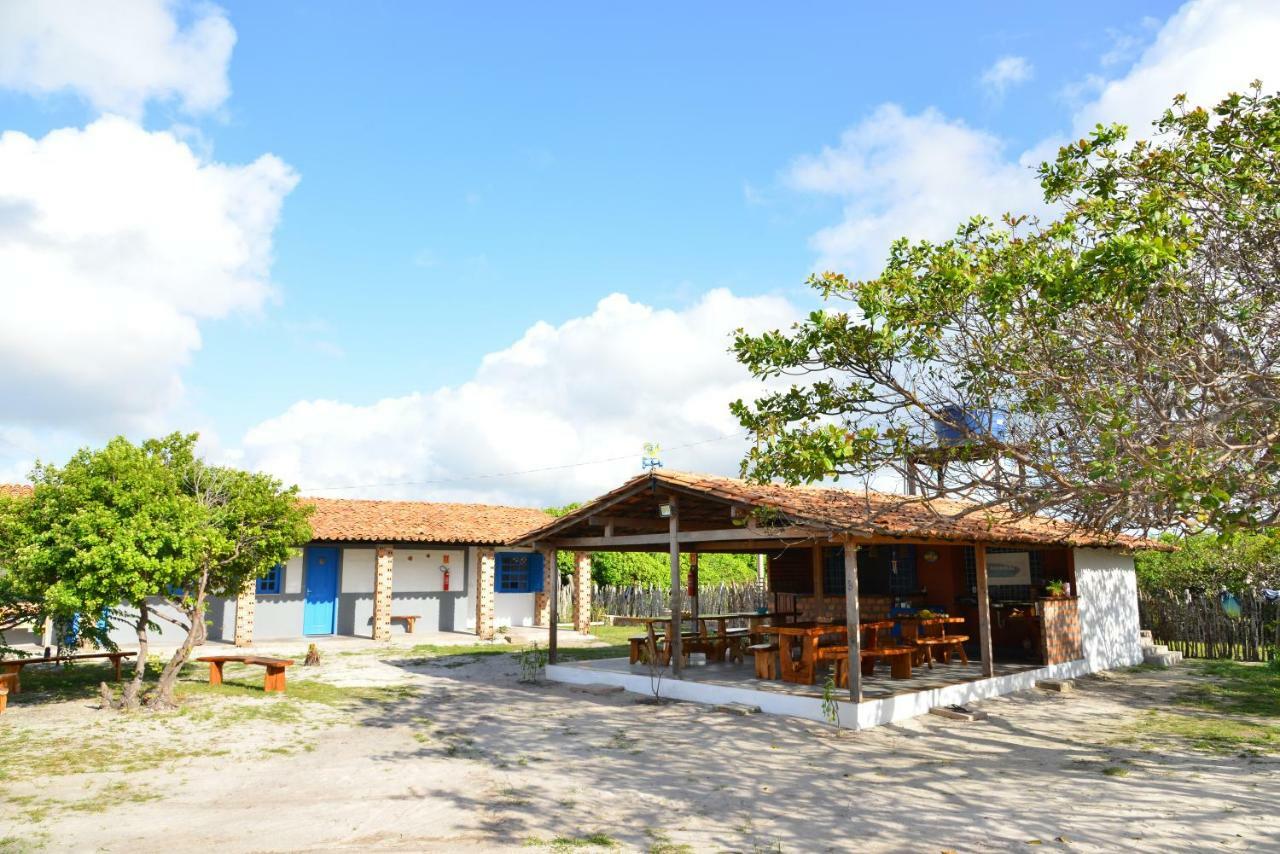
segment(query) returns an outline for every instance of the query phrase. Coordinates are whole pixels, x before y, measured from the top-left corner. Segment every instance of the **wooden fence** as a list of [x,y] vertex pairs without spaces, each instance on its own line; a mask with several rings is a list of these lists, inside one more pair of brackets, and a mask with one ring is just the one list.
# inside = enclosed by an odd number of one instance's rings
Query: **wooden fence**
[[1262,596],[1255,594],[1236,595],[1242,611],[1239,617],[1227,615],[1218,595],[1181,592],[1144,592],[1139,593],[1139,608],[1142,627],[1152,630],[1154,640],[1189,657],[1251,661],[1266,661],[1275,656],[1280,645],[1280,603],[1268,603]]
[[[635,617],[658,616],[670,613],[670,589],[654,585],[603,586],[593,586],[592,609],[594,614]],[[760,590],[753,581],[735,584],[720,584],[703,586],[699,592],[699,612],[704,613],[717,613],[741,611],[754,611],[760,603]],[[572,585],[565,585],[560,590],[559,612],[564,620],[572,611]]]

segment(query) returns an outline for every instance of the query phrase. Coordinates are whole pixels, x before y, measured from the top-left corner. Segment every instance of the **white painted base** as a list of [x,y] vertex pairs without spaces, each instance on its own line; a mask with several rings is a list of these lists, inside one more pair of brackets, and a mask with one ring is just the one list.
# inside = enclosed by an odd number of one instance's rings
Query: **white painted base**
[[[937,706],[958,705],[1034,688],[1037,680],[1077,678],[1090,672],[1087,660],[1082,659],[1016,673],[856,703],[839,701],[839,720],[842,728],[865,729],[918,716]],[[764,713],[793,716],[825,723],[821,698],[768,691],[760,691],[723,684],[679,680],[668,677],[661,679],[659,692],[662,697],[711,705],[738,703],[759,707]],[[652,696],[653,690],[648,672],[639,673],[615,671],[574,664],[546,666],[546,675],[549,680],[572,684],[603,684],[620,686],[634,693]]]

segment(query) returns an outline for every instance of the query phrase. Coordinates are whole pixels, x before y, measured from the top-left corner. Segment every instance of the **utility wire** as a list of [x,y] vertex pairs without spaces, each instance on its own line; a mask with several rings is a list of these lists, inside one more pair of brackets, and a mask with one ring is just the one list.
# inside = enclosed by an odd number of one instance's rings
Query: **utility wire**
[[[628,454],[615,457],[515,471],[434,480],[319,487],[300,487],[302,493],[392,487],[437,485],[503,478],[575,468],[633,459],[636,454]],[[747,432],[740,432],[670,447],[665,451],[675,451],[748,436]]]

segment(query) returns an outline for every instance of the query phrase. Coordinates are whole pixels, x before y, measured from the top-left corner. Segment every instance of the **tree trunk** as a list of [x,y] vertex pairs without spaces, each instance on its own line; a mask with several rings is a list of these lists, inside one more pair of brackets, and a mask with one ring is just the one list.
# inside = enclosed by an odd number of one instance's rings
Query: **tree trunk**
[[204,612],[205,608],[205,580],[201,579],[192,609],[186,615],[189,621],[187,634],[183,642],[166,664],[160,675],[156,692],[147,704],[154,709],[171,709],[176,707],[175,689],[177,678],[182,668],[187,662],[194,647],[205,640]]
[[138,644],[138,648],[132,680],[125,686],[121,702],[121,709],[135,709],[139,705],[141,692],[145,676],[148,651],[148,633],[149,611],[145,598],[138,605],[138,618],[135,625]]

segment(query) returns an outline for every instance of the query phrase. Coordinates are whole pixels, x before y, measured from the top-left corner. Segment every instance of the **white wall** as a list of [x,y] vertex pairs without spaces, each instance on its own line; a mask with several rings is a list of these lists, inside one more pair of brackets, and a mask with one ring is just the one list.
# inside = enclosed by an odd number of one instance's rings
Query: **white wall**
[[465,554],[463,550],[448,550],[396,549],[394,554],[393,575],[393,592],[398,593],[425,592],[443,592],[443,568],[448,568],[450,576],[450,592],[461,590],[464,582]]
[[371,548],[343,548],[342,553],[341,593],[374,593],[376,550]]
[[1090,671],[1094,671],[1140,664],[1143,659],[1139,638],[1139,624],[1136,575],[1133,556],[1099,549],[1076,549],[1074,553],[1075,569],[1083,647]]

